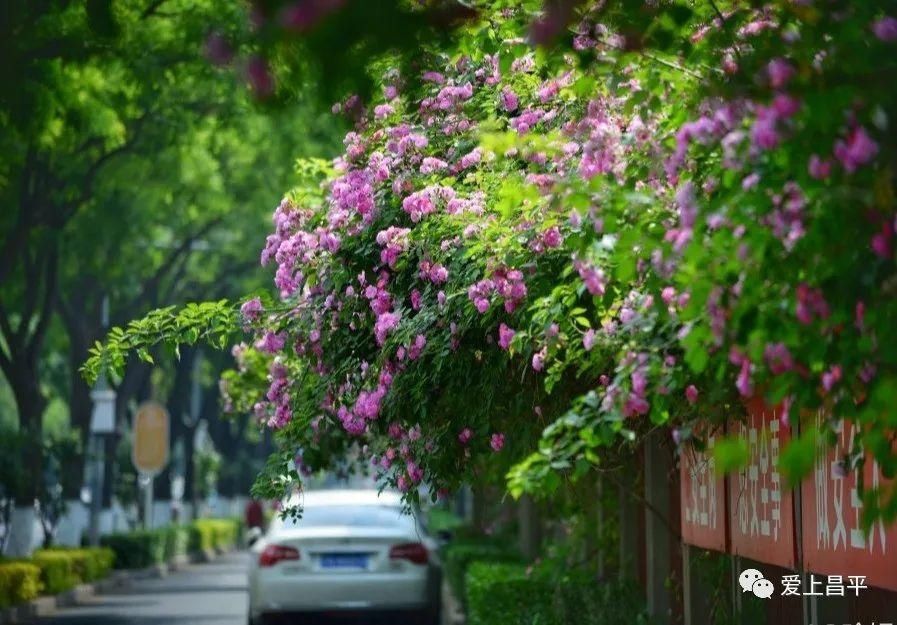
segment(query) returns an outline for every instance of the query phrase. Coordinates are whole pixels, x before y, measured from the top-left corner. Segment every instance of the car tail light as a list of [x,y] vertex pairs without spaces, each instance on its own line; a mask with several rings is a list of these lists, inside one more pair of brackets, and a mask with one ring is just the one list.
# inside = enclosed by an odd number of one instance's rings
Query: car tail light
[[428,561],[428,552],[425,546],[420,543],[406,543],[393,546],[389,553],[390,559],[402,559],[407,560],[415,564],[426,564]]
[[300,560],[300,555],[297,549],[286,546],[273,544],[265,547],[259,558],[259,567],[268,567],[273,566],[279,562],[287,560]]

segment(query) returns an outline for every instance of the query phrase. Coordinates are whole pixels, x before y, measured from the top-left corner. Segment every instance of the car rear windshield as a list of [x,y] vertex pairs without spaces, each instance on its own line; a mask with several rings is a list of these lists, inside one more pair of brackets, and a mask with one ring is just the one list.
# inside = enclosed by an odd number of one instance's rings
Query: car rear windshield
[[413,517],[404,513],[400,507],[367,505],[363,506],[353,505],[319,505],[306,507],[303,511],[300,519],[289,518],[283,521],[285,528],[301,528],[339,526],[362,527],[396,527],[413,528],[415,524]]

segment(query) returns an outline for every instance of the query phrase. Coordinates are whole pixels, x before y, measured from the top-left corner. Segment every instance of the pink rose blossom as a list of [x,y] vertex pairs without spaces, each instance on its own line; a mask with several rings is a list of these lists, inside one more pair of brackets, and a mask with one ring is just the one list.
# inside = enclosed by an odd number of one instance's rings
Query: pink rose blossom
[[591,351],[596,341],[597,336],[595,330],[591,328],[584,333],[582,341],[583,346],[586,351]]
[[744,397],[749,397],[753,392],[753,387],[751,379],[751,363],[749,359],[745,358],[742,361],[740,370],[736,380],[736,387],[741,395]]
[[767,72],[770,82],[770,86],[775,89],[779,89],[785,86],[795,74],[795,69],[789,62],[781,58],[774,58],[767,66]]
[[501,323],[499,327],[499,338],[498,343],[502,350],[508,350],[513,339],[516,333],[512,328],[508,327],[505,323]]
[[827,392],[831,391],[835,384],[836,384],[841,380],[842,374],[842,369],[840,365],[833,365],[830,369],[822,374],[821,380],[823,388]]
[[242,305],[240,310],[243,317],[246,322],[252,322],[258,320],[264,311],[260,298],[256,297],[247,301]]
[[545,359],[547,355],[547,348],[543,347],[542,349],[534,354],[531,362],[533,370],[540,372],[544,369]]
[[260,340],[256,342],[256,348],[266,353],[273,354],[282,350],[286,341],[286,336],[283,332],[277,333],[267,331]]
[[897,41],[897,18],[889,16],[885,16],[873,22],[872,29],[876,37],[882,41],[887,42],[892,42]]
[[885,222],[877,233],[871,238],[871,247],[874,253],[879,257],[885,260],[891,259],[892,255],[892,246],[893,232],[889,223]]
[[810,158],[808,164],[808,169],[810,176],[818,180],[823,180],[829,177],[831,173],[832,163],[830,159],[823,159],[814,153]]
[[513,112],[519,107],[519,101],[517,95],[510,89],[506,87],[501,93],[501,99],[502,107],[508,112]]
[[853,173],[861,166],[870,162],[878,154],[878,145],[868,134],[864,128],[860,126],[852,130],[845,140],[837,140],[834,149],[834,154],[847,172]]
[[783,343],[768,343],[765,347],[764,352],[764,356],[771,372],[775,375],[780,375],[791,370],[794,366],[793,360],[789,350]]

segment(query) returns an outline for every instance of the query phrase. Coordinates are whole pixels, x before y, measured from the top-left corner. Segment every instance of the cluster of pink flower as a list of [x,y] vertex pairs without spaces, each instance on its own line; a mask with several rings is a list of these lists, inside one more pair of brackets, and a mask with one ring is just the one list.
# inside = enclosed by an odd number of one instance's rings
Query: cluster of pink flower
[[266,398],[274,410],[268,421],[268,426],[274,429],[279,429],[285,426],[291,420],[293,415],[290,403],[290,397],[288,391],[290,384],[286,367],[275,360],[272,364],[270,371],[272,381],[267,393]]
[[590,263],[578,259],[574,261],[574,266],[587,289],[592,295],[599,296],[603,296],[605,292],[607,280],[604,271]]
[[505,311],[512,314],[526,296],[527,292],[523,274],[520,270],[501,267],[494,271],[491,278],[484,279],[470,286],[468,290],[468,297],[481,314],[486,313],[491,305],[491,297],[494,293],[503,299]]
[[393,226],[379,232],[376,237],[376,241],[383,248],[380,254],[381,262],[387,264],[390,268],[394,268],[399,256],[408,249],[410,229]]
[[423,217],[432,213],[436,210],[438,206],[443,206],[455,197],[455,191],[451,187],[443,186],[428,186],[420,191],[413,193],[405,198],[402,203],[403,210],[408,214],[413,222],[419,222]]

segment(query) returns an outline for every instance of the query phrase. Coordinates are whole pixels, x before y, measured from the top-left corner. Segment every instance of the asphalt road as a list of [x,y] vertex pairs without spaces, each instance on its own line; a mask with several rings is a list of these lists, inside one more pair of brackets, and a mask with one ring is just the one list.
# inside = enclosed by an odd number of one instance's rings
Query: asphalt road
[[134,581],[130,587],[114,593],[94,596],[84,605],[57,611],[53,617],[39,620],[41,625],[246,625],[247,609],[246,574],[247,556],[244,552],[222,556],[213,563],[193,565],[162,578]]

